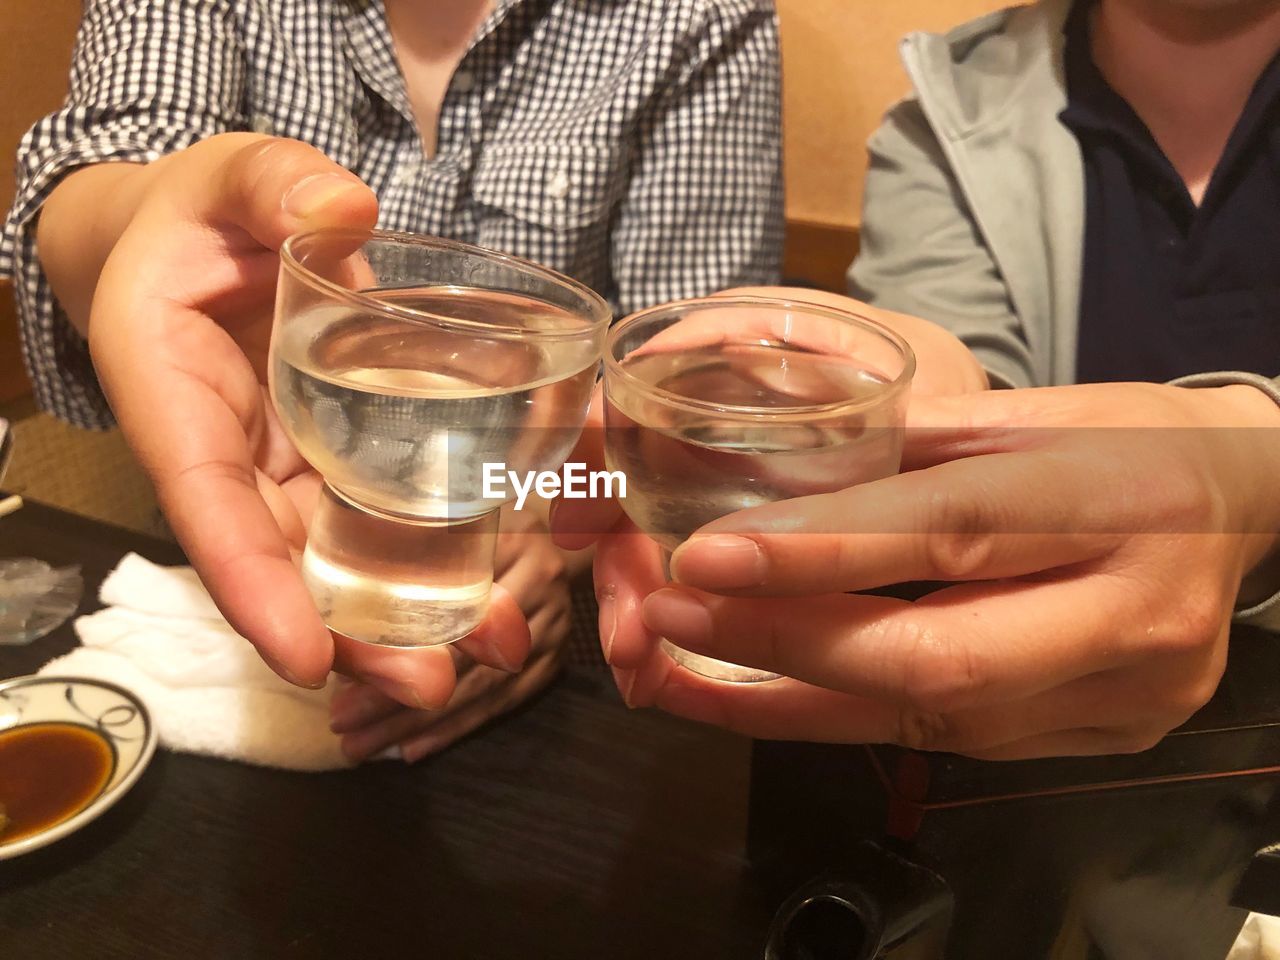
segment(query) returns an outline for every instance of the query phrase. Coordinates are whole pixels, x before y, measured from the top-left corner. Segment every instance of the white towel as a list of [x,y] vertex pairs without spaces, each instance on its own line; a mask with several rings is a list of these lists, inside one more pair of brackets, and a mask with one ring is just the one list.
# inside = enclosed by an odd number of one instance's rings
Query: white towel
[[335,681],[322,691],[304,690],[279,679],[261,660],[251,645],[228,626],[191,568],[160,567],[137,555],[129,553],[103,583],[99,595],[106,608],[78,619],[74,625],[82,646],[42,667],[39,673],[96,678],[113,682],[135,693],[148,707],[163,745],[172,750],[217,756],[263,766],[310,771],[349,767],[340,749],[339,738],[329,730],[329,703]]
[[1248,919],[1227,960],[1277,960],[1280,956],[1280,917],[1251,914]]

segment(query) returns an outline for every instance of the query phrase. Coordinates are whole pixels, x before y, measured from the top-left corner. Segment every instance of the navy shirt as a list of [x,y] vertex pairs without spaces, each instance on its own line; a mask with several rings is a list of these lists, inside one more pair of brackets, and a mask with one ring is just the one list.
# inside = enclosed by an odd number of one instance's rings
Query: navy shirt
[[1060,117],[1081,143],[1086,182],[1086,207],[1077,381],[1165,381],[1192,373],[1229,370],[1280,376],[1280,56],[1274,59],[1259,78],[1198,208],[1181,178],[1138,115],[1109,85],[1092,59],[1089,15],[1094,0],[1078,0],[1067,24],[1066,63],[1068,106]]

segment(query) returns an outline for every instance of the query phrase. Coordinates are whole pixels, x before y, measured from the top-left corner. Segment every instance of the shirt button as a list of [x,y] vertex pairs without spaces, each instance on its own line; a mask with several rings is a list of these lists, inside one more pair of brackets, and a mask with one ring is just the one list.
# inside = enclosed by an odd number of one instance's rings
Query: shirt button
[[461,94],[465,94],[469,93],[474,89],[476,84],[474,74],[469,71],[459,70],[454,74],[452,85],[454,90]]
[[251,120],[251,129],[253,133],[269,135],[273,134],[273,125],[270,117],[263,114],[255,114]]
[[569,194],[571,187],[571,183],[567,171],[561,170],[555,173],[549,181],[547,185],[547,194],[554,199],[561,200],[565,199]]

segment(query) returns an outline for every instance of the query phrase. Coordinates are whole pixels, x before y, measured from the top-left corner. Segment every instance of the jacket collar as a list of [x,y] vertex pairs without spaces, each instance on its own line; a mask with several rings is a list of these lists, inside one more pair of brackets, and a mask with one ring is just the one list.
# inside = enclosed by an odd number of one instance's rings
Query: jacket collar
[[1034,5],[1005,10],[980,19],[943,36],[916,34],[904,41],[903,57],[925,116],[932,127],[979,230],[1009,290],[1010,299],[1035,362],[1037,379],[1041,384],[1074,382],[1084,224],[1084,169],[1077,141],[1058,117],[1067,105],[1064,28],[1074,0],[1042,0]]
[[1027,114],[1056,116],[1066,104],[1064,28],[1075,0],[1044,0],[1031,6],[1002,10],[969,23],[945,35],[917,33],[903,41],[903,57],[936,131],[949,139],[960,139],[992,123],[1003,124]]

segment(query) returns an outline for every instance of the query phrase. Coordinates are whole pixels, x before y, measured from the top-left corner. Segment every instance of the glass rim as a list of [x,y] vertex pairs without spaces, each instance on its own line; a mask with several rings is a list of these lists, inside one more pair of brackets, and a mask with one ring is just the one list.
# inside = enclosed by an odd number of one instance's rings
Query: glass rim
[[[545,341],[576,340],[595,333],[613,320],[613,313],[607,301],[587,285],[538,263],[485,247],[427,235],[377,229],[322,228],[299,232],[288,237],[280,247],[280,263],[295,279],[335,299],[371,312],[426,326],[449,328],[469,332],[482,332],[494,337]],[[365,293],[348,289],[321,276],[303,264],[295,251],[298,246],[317,238],[345,237],[360,239],[360,247],[372,241],[470,254],[533,274],[553,284],[569,289],[589,307],[588,324],[580,330],[542,331],[504,324],[487,324],[471,320],[447,317],[425,311],[390,303]],[[467,288],[456,284],[439,284],[443,287]]]
[[[878,406],[896,397],[908,388],[915,374],[917,363],[915,353],[906,339],[885,325],[854,311],[790,297],[743,296],[715,296],[675,301],[633,313],[612,326],[606,338],[604,353],[605,378],[618,377],[640,392],[669,405],[699,412],[712,412],[724,417],[747,419],[774,419],[840,413]],[[653,385],[628,372],[614,354],[614,346],[629,329],[656,316],[692,308],[701,309],[714,306],[741,307],[745,306],[797,310],[861,328],[884,339],[900,353],[903,359],[903,368],[894,379],[886,382],[884,390],[869,398],[853,398],[821,404],[765,407],[720,403],[689,398]]]

